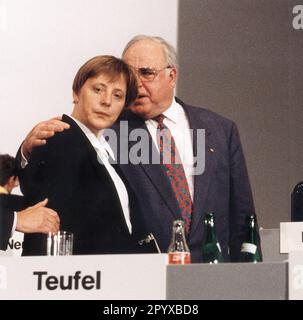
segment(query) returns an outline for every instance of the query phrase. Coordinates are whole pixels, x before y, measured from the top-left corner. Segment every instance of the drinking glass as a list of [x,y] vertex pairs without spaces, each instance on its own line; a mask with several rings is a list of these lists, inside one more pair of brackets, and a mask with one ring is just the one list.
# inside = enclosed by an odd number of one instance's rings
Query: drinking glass
[[72,255],[73,247],[73,234],[72,232],[64,231],[59,231],[56,233],[48,233],[47,238],[47,256],[55,256]]

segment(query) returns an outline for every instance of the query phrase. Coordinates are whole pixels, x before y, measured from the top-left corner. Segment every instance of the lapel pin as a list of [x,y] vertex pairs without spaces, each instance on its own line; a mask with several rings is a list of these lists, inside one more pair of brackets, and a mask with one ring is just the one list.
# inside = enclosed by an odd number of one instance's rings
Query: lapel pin
[[208,149],[210,150],[210,152],[214,153],[214,149],[212,148]]

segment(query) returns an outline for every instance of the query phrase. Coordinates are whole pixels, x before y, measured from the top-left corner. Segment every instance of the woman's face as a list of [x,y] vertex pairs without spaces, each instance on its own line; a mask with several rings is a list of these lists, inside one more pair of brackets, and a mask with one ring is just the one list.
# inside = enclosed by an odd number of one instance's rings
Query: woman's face
[[96,136],[100,130],[101,130],[112,126],[120,114],[125,104],[126,92],[126,81],[122,75],[115,80],[111,80],[107,75],[101,74],[93,78],[89,78],[83,85],[78,94],[73,93],[73,95],[75,106],[72,116],[78,120],[91,130]]

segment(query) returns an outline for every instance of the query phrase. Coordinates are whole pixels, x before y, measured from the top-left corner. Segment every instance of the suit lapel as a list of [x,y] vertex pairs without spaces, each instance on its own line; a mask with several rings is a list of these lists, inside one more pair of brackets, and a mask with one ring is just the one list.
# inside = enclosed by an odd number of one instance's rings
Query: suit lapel
[[[86,152],[88,157],[91,164],[94,168],[96,173],[100,180],[100,185],[105,179],[106,183],[105,188],[111,189],[107,191],[110,192],[115,196],[115,201],[120,204],[120,201],[116,188],[112,179],[110,175],[105,166],[99,163],[97,157],[97,153],[89,140],[84,133],[76,123],[68,116],[64,115],[62,120],[71,125],[71,129],[74,131],[76,140],[81,146],[80,152]],[[119,205],[120,209],[118,215],[119,213],[119,218],[121,222],[121,225],[125,233],[129,234],[129,231],[125,221],[125,219],[121,205]]]
[[[203,217],[205,213],[205,205],[209,187],[214,170],[216,161],[214,155],[214,149],[211,142],[212,138],[212,133],[209,124],[208,119],[203,118],[203,113],[199,109],[187,106],[179,100],[178,101],[183,107],[186,113],[189,120],[190,126],[194,131],[193,147],[194,155],[198,154],[197,153],[197,139],[195,139],[195,134],[197,129],[203,129],[205,130],[205,165],[204,172],[200,174],[194,176],[194,196],[192,217],[192,221],[190,231],[189,239],[192,238]],[[199,147],[202,148],[204,147],[200,145]]]
[[64,121],[71,125],[71,127],[74,133],[75,137],[76,140],[79,145],[80,151],[82,153],[86,152],[91,163],[94,167],[99,177],[103,179],[105,174],[110,178],[108,173],[104,166],[99,163],[97,159],[97,153],[96,151],[87,137],[78,125],[69,117],[65,115],[63,117],[63,121]]
[[159,170],[159,165],[140,165],[140,166],[151,181],[161,197],[168,207],[170,211],[174,218],[175,219],[181,219],[181,216],[179,207],[174,193],[172,189],[171,183],[170,183],[166,174],[165,173],[164,168],[163,168]]
[[[143,164],[141,163],[136,165],[138,170],[142,170],[142,173],[146,175],[153,185],[158,192],[160,196],[166,204],[174,219],[180,219],[181,217],[179,210],[178,204],[171,186],[169,179],[165,173],[165,166],[158,164],[152,164],[152,154],[158,154],[158,151],[146,126],[144,120],[136,116],[129,114],[128,119],[128,138],[131,131],[137,129],[141,129],[148,133],[149,151],[149,164]],[[138,141],[128,141],[128,153],[137,142]],[[121,168],[127,177],[128,170],[127,166],[122,165]],[[120,131],[117,122],[115,129],[119,136]],[[159,171],[159,166],[163,167]]]

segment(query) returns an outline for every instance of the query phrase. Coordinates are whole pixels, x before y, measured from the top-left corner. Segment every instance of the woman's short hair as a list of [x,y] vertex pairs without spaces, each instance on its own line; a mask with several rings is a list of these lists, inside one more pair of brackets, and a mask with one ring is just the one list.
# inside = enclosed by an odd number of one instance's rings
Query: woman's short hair
[[135,100],[138,93],[138,89],[136,77],[134,73],[131,69],[123,60],[113,56],[109,55],[100,55],[102,56],[97,56],[87,61],[78,71],[74,79],[72,88],[75,94],[79,94],[80,90],[84,84],[89,78],[93,78],[103,74],[109,77],[111,81],[115,81],[117,79],[121,76],[123,76],[126,82],[126,91],[125,108],[132,104]]

